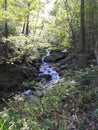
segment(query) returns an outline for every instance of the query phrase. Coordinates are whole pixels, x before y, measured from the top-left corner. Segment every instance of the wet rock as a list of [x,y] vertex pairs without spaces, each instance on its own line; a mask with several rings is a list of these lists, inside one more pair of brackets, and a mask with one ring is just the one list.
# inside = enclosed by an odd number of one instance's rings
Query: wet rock
[[35,64],[41,64],[41,59],[34,59],[31,61]]
[[56,51],[57,52],[52,52],[50,56],[48,56],[45,58],[45,62],[56,62],[64,58],[65,56],[66,58],[66,54],[64,52]]
[[31,56],[29,57],[28,58],[26,62],[26,65],[32,66],[38,69],[39,69],[40,66],[42,62],[41,63],[41,59],[42,58],[38,59],[35,58]]
[[28,66],[24,67],[23,67],[22,71],[23,69],[23,74],[27,77],[32,77],[34,80],[36,78],[39,72],[39,70],[35,67],[26,67]]
[[51,80],[51,75],[47,74],[43,74],[39,76],[42,78],[40,79],[44,81],[45,80],[47,82]]

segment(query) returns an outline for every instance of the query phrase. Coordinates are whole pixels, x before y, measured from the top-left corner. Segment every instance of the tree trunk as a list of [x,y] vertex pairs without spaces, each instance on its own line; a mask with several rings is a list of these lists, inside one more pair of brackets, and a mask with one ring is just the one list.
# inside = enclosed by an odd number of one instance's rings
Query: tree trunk
[[82,59],[83,67],[87,66],[86,65],[86,47],[85,34],[85,26],[84,13],[84,0],[81,0],[81,30],[82,40],[81,38],[82,44],[82,52],[83,56]]
[[98,66],[98,38],[95,45],[95,53],[97,64]]
[[29,14],[27,17],[26,29],[26,34],[28,37],[29,33]]
[[25,34],[25,21],[23,24],[22,33]]
[[75,35],[75,32],[72,26],[70,25],[72,36],[73,43],[74,49],[75,61],[75,67],[77,67],[78,61],[78,56],[77,43]]
[[[8,45],[7,41],[8,35],[8,23],[7,16],[6,14],[5,25],[5,34],[6,40],[4,48],[4,52],[6,52],[4,54],[7,59],[8,55]],[[7,10],[7,0],[5,0],[4,2],[4,6],[6,12]]]
[[[26,34],[28,37],[29,33],[29,14],[30,16],[29,11],[27,17],[26,30]],[[30,6],[30,3],[28,3],[28,10]]]
[[91,9],[92,7],[91,16],[91,27],[92,41],[92,46],[94,51],[95,47],[95,33],[96,31],[95,32],[96,28],[95,26],[96,26],[94,22],[95,21],[94,16],[95,13],[96,15],[95,11],[96,5],[96,0],[92,0],[94,1],[91,1]]

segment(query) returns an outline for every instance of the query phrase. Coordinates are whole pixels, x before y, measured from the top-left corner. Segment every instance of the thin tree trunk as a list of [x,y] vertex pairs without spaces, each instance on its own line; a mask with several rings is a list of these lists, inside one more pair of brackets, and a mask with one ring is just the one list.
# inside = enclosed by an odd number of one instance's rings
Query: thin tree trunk
[[25,34],[25,22],[24,20],[22,31],[23,34]]
[[[8,45],[7,41],[8,35],[8,22],[7,17],[6,15],[5,24],[5,32],[6,42],[4,48],[5,53],[4,54],[7,59],[8,56]],[[4,2],[4,6],[6,12],[7,10],[7,0],[5,0]]]
[[27,17],[26,30],[26,34],[28,37],[29,33],[29,13]]
[[75,37],[75,33],[72,26],[70,25],[72,36],[73,43],[74,49],[75,61],[75,66],[76,64],[75,68],[77,66],[78,62],[78,55],[77,46],[77,42]]
[[96,3],[95,0],[93,0],[92,2],[91,0],[91,5],[92,9],[91,14],[91,29],[92,39],[92,43],[93,51],[95,48],[95,32],[96,28],[94,24],[94,15],[95,11],[94,11],[96,7]]
[[[29,14],[30,16],[29,11],[27,17],[26,30],[26,34],[28,37],[29,33]],[[30,3],[28,3],[28,10],[30,6]]]
[[98,66],[98,38],[95,45],[95,53],[97,64]]
[[81,0],[81,30],[82,40],[81,38],[82,44],[82,52],[83,56],[82,59],[83,67],[87,66],[86,65],[86,47],[85,34],[85,26],[84,13],[84,0]]

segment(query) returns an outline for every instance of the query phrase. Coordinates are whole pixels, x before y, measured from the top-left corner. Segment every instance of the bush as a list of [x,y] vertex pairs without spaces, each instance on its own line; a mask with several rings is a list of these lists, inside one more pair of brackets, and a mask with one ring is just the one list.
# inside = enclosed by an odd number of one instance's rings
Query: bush
[[[14,130],[12,129],[19,130],[33,130],[46,130],[51,129],[64,130],[68,128],[67,125],[71,123],[68,122],[72,122],[70,120],[71,116],[78,115],[80,115],[80,113],[86,112],[86,110],[90,111],[91,105],[90,103],[92,99],[96,93],[96,88],[91,87],[85,84],[83,79],[81,83],[78,78],[77,82],[75,81],[77,76],[77,78],[83,77],[81,78],[85,79],[83,78],[86,77],[86,80],[91,80],[91,79],[94,75],[98,69],[97,67],[93,67],[95,68],[83,70],[75,72],[74,71],[74,75],[70,78],[74,78],[75,80],[69,79],[71,80],[66,81],[66,79],[62,79],[57,83],[52,86],[52,87],[47,89],[44,97],[40,97],[34,96],[30,99],[23,95],[24,96],[18,96],[20,95],[15,96],[13,101],[9,102],[10,109],[2,111],[0,114],[0,124],[1,130]],[[75,128],[78,127],[78,129],[80,129],[84,128],[82,119],[77,120],[78,118],[78,116],[77,116],[76,123],[77,121]],[[93,112],[93,115],[96,116],[98,115],[98,111],[96,107]],[[89,77],[89,75],[90,74],[93,76]]]
[[[8,23],[8,36],[17,34],[16,31],[16,29],[14,25],[12,24],[14,23]],[[4,21],[0,21],[0,38],[3,37],[5,37],[5,22]]]

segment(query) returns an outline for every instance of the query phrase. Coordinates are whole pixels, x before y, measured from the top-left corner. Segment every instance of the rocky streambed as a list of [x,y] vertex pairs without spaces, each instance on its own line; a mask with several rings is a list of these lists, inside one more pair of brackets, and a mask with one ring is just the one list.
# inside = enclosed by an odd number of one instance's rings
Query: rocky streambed
[[[46,50],[46,54],[41,58],[37,59],[32,56],[31,57],[26,59],[25,62],[24,62],[20,64],[16,62],[12,64],[10,63],[0,65],[0,97],[1,99],[7,97],[7,98],[19,92],[23,92],[28,89],[35,90],[35,88],[34,88],[37,83],[39,83],[42,88],[48,87],[50,85],[51,87],[52,82],[53,82],[59,79],[60,76],[62,79],[63,75],[64,77],[67,71],[68,72],[75,70],[76,65],[74,51],[75,50],[70,49],[65,50],[50,50],[52,51]],[[82,66],[82,57],[81,52],[79,52],[78,57],[78,61],[77,66],[78,68]],[[91,55],[87,55],[87,63],[90,64],[88,65],[93,64],[94,59],[93,57],[93,61],[89,59],[91,59]],[[26,82],[28,84],[25,86],[26,85],[22,84]],[[33,84],[31,83],[30,85],[30,82],[33,82]]]
[[[38,90],[40,88],[40,91],[43,93],[46,88],[51,87],[53,83],[57,82],[60,78],[59,73],[55,71],[50,63],[45,62],[46,57],[50,56],[51,54],[49,53],[52,52],[47,49],[46,50],[46,54],[42,57],[42,62],[39,68],[39,71],[38,78],[40,81],[40,86],[39,85]],[[31,96],[32,94],[32,90],[30,89],[27,90],[23,93],[28,96]]]

